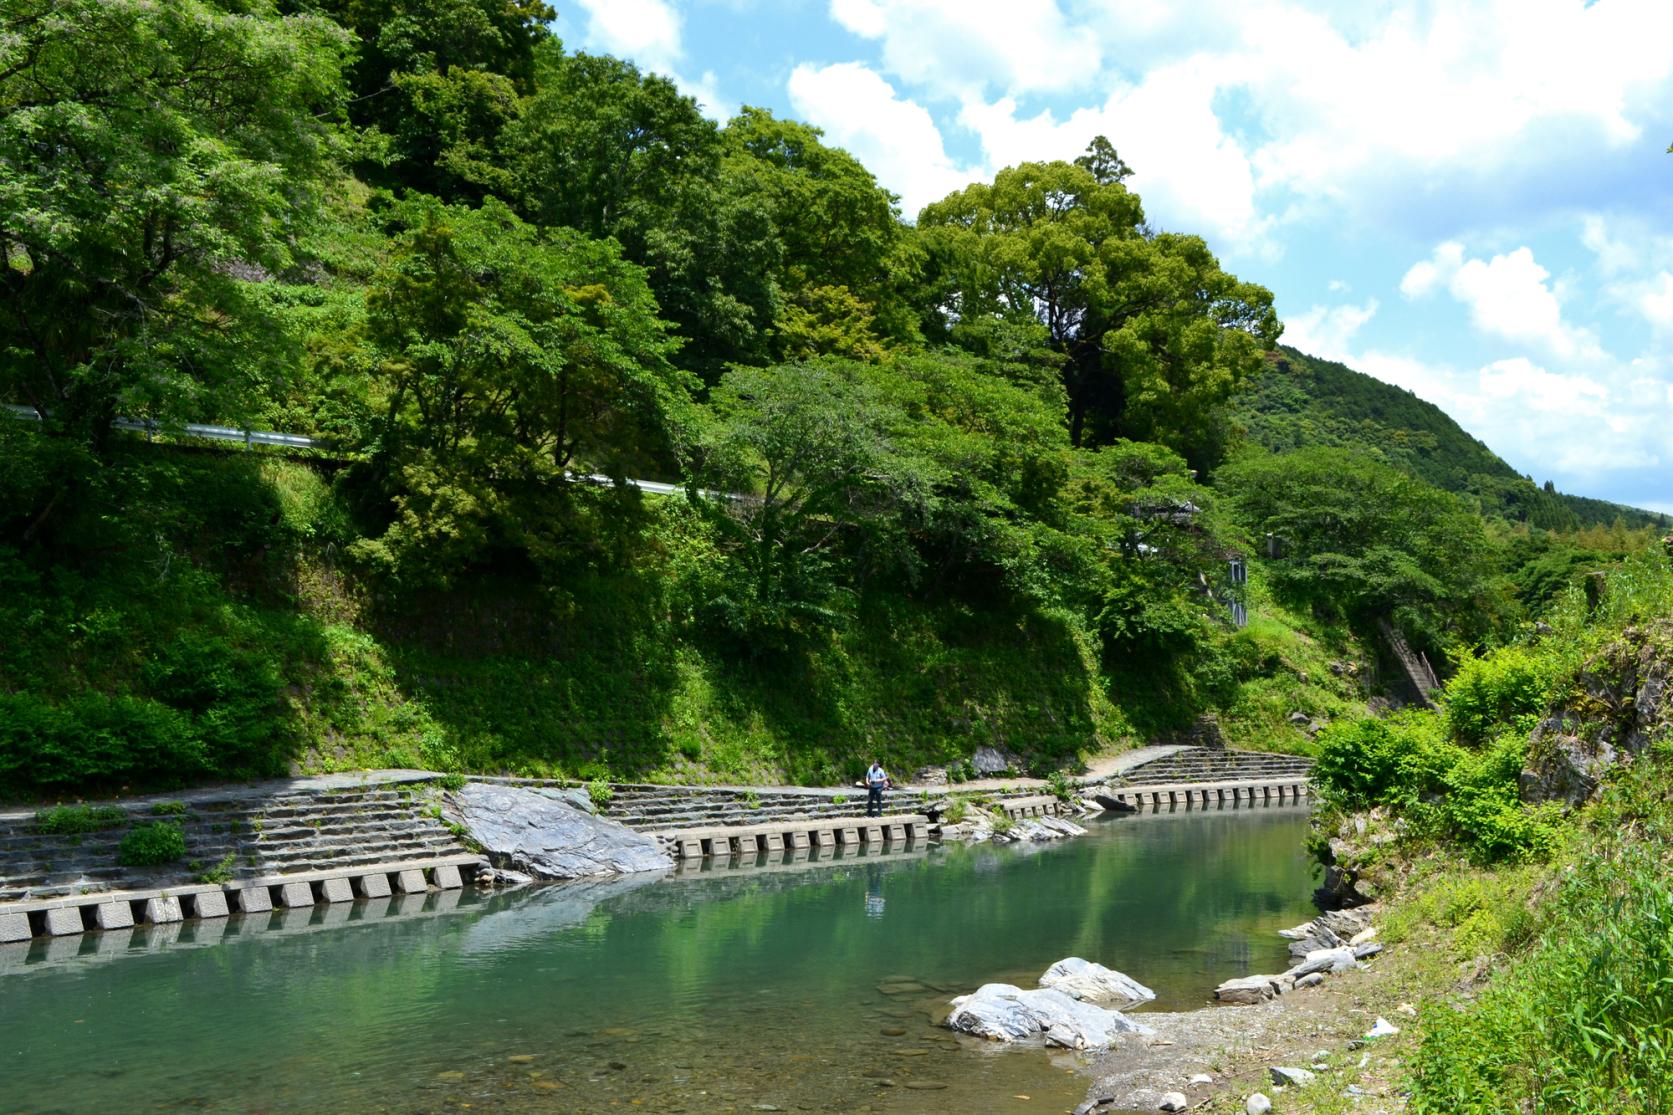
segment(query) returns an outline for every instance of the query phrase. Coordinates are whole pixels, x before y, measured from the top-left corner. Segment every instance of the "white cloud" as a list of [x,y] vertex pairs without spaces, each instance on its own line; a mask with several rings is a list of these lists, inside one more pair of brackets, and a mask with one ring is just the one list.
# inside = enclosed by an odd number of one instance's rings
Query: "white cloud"
[[1212,105],[1213,83],[1204,80],[1205,61],[1191,60],[1151,71],[1140,84],[1119,89],[1100,106],[1077,110],[1061,121],[1049,110],[1021,119],[1016,101],[1007,97],[991,103],[967,99],[958,120],[978,134],[988,163],[997,167],[1035,160],[1074,158],[1098,134],[1108,137],[1135,172],[1129,183],[1144,199],[1147,216],[1164,227],[1212,236],[1222,250],[1271,253],[1275,246],[1267,235],[1274,222],[1259,212],[1250,160],[1238,139],[1224,131]]
[[696,81],[689,81],[676,75],[674,79],[682,93],[693,98],[698,104],[704,115],[723,124],[738,112],[738,104],[726,97],[720,92],[715,72],[705,70]]
[[830,0],[831,19],[858,36],[881,40],[883,69],[940,97],[972,96],[994,86],[1004,93],[1059,92],[1085,86],[1099,74],[1101,58],[1098,42],[1088,29],[1071,24],[1053,0]]
[[1673,273],[1663,270],[1641,290],[1636,301],[1637,307],[1647,320],[1658,329],[1673,328]]
[[1596,255],[1599,269],[1607,275],[1634,268],[1639,265],[1639,252],[1633,245],[1611,236],[1603,216],[1598,214],[1585,214],[1582,219],[1581,243]]
[[1399,290],[1409,298],[1423,297],[1430,293],[1441,283],[1457,273],[1463,262],[1463,245],[1455,241],[1448,241],[1438,245],[1431,259],[1420,261],[1412,266],[1402,279]]
[[791,74],[787,89],[796,114],[825,130],[828,140],[857,156],[885,186],[901,195],[903,212],[911,219],[927,204],[987,174],[981,168],[961,168],[946,153],[940,131],[928,111],[914,101],[900,98],[888,81],[860,63],[844,63],[820,67],[799,64]]
[[683,23],[681,15],[665,0],[574,0],[587,14],[586,42],[588,46],[597,50],[632,60],[643,68],[662,73],[672,73],[684,53],[682,41]]
[[1551,274],[1535,261],[1531,248],[1524,246],[1486,260],[1465,257],[1464,247],[1453,240],[1440,244],[1429,260],[1417,262],[1404,275],[1399,289],[1410,298],[1424,297],[1444,283],[1454,299],[1469,307],[1473,325],[1482,332],[1515,341],[1536,344],[1565,359],[1597,359],[1603,354],[1591,330],[1565,323],[1558,291],[1546,282]]
[[1494,361],[1479,371],[1478,380],[1482,392],[1488,398],[1502,402],[1513,401],[1538,411],[1575,416],[1597,416],[1611,395],[1602,384],[1585,376],[1553,374],[1522,356]]
[[1351,291],[1352,287],[1346,280],[1336,278],[1329,280],[1326,288],[1333,293],[1346,293]]
[[[1237,180],[1197,188],[1252,211],[1206,227],[1248,231],[1287,214],[1337,210],[1425,221],[1436,203],[1468,196],[1483,208],[1544,204],[1554,177],[1573,177],[1575,164],[1643,142],[1646,123],[1662,120],[1673,73],[1673,5],[1661,0],[1478,0],[1472,3],[1347,5],[1329,0],[1083,0],[1062,6],[1050,0],[830,0],[831,17],[857,34],[882,42],[883,69],[936,95],[958,96],[995,164],[1062,155],[1056,131],[1073,123],[1076,153],[1099,125],[1139,171],[1163,178],[1181,194],[1212,153]],[[1005,99],[1075,90],[1085,82],[1105,103],[1043,115],[1030,103],[1019,109]],[[1145,131],[1168,131],[1183,126],[1174,144],[1158,144]]]
[[1372,297],[1362,306],[1348,304],[1328,308],[1315,304],[1307,312],[1285,318],[1284,342],[1300,350],[1328,360],[1345,361],[1351,357],[1351,341],[1364,325],[1374,317],[1379,307],[1378,301]]
[[1556,479],[1565,490],[1587,490],[1604,480],[1642,490],[1658,483],[1660,462],[1673,458],[1673,434],[1660,419],[1660,410],[1634,406],[1631,388],[1616,385],[1621,368],[1600,376],[1558,374],[1521,356],[1495,360],[1473,371],[1375,350],[1356,354],[1346,361],[1356,368],[1436,404],[1520,471]]

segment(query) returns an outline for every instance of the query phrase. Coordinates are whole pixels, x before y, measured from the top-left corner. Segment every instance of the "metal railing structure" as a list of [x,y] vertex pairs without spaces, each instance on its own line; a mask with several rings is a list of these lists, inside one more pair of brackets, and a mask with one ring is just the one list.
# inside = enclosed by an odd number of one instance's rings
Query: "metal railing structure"
[[[257,445],[294,449],[330,451],[340,448],[330,441],[291,433],[254,430],[207,424],[186,424],[179,426],[165,426],[154,421],[118,417],[113,423],[113,427],[120,430],[143,433],[149,440],[159,433],[178,434],[190,437],[241,444],[247,449]],[[623,485],[654,495],[672,496],[685,492],[681,484],[630,478],[624,478]],[[43,416],[36,408],[18,404],[0,404],[14,415],[27,420],[40,421]],[[605,474],[590,473],[570,473],[570,480],[609,486],[617,482]]]

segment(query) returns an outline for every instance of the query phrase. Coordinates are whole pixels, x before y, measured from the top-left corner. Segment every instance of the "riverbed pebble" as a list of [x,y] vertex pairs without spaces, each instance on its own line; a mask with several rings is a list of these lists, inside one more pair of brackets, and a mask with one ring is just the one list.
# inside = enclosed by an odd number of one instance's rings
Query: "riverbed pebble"
[[1185,1095],[1179,1092],[1169,1092],[1161,1096],[1158,1105],[1158,1110],[1166,1112],[1179,1112],[1187,1110],[1189,1103]]
[[1269,1098],[1261,1093],[1257,1092],[1250,1095],[1247,1099],[1244,1108],[1246,1115],[1267,1115],[1272,1109],[1272,1104]]
[[1269,1068],[1269,1076],[1274,1084],[1282,1086],[1304,1086],[1314,1080],[1315,1074],[1311,1071],[1297,1067],[1281,1066],[1273,1066]]
[[1209,1074],[1199,1073],[1190,1077],[1188,1081],[1189,1085],[1209,1085],[1213,1083],[1213,1079]]

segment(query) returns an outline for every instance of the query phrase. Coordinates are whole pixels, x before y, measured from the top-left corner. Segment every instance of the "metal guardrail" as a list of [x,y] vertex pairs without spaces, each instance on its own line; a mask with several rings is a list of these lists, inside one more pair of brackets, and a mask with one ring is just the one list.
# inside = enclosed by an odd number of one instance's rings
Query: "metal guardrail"
[[[338,448],[332,442],[291,433],[253,430],[206,424],[187,424],[177,427],[166,427],[154,421],[118,417],[113,424],[115,429],[144,433],[148,439],[158,433],[180,433],[188,436],[217,441],[239,443],[248,448],[257,445],[296,449],[328,450]],[[625,485],[653,495],[673,496],[686,491],[682,484],[627,478],[622,481]],[[14,415],[27,420],[40,421],[43,416],[36,408],[18,404],[0,404]],[[611,486],[617,482],[607,475],[570,473],[571,481]],[[711,496],[717,493],[704,492],[700,494]]]
[[[188,423],[179,427],[166,427],[154,421],[118,417],[112,424],[115,429],[145,433],[148,438],[160,432],[178,432],[190,436],[212,440],[242,443],[247,447],[257,445],[310,449],[332,449],[331,443],[301,435],[270,431],[261,431],[214,425]],[[6,403],[6,409],[21,418],[38,421],[42,419],[41,413],[32,407]]]

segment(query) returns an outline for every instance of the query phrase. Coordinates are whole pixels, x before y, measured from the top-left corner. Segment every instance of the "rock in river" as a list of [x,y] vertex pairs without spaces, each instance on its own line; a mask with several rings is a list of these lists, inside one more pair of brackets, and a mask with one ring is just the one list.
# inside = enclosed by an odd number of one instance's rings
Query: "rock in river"
[[449,811],[497,865],[521,871],[540,879],[568,879],[667,870],[673,863],[655,840],[581,810],[563,791],[472,782],[449,796]]
[[1040,987],[1054,988],[1078,1000],[1105,1003],[1131,1004],[1153,1000],[1156,996],[1153,991],[1122,973],[1078,957],[1069,957],[1054,964],[1039,978]]
[[1114,1036],[1125,1033],[1149,1034],[1154,1032],[1116,1011],[1084,1003],[1054,988],[1024,990],[1012,985],[994,983],[981,986],[973,995],[957,997],[945,1025],[958,1031],[1005,1043],[1036,1039],[1044,1035],[1055,1045],[1077,1049],[1105,1049]]

